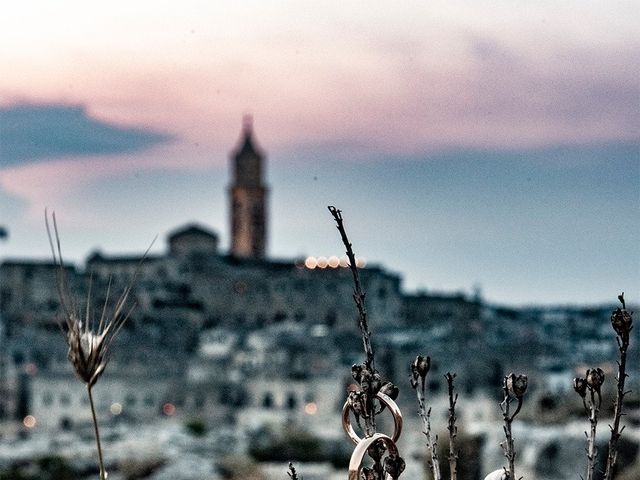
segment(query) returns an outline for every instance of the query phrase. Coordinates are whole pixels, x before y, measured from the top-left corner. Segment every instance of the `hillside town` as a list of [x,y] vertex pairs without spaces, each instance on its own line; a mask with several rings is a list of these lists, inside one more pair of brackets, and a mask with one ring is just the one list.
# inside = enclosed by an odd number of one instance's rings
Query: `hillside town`
[[[147,478],[157,480],[252,478],[285,478],[288,460],[297,460],[306,480],[343,478],[350,447],[340,427],[340,414],[351,379],[350,367],[362,359],[362,346],[353,299],[353,280],[345,256],[273,259],[267,255],[269,190],[265,177],[265,155],[257,146],[250,120],[245,120],[240,142],[231,155],[232,179],[229,191],[231,250],[221,252],[218,235],[210,225],[187,224],[167,233],[162,253],[121,256],[99,251],[90,252],[83,264],[66,264],[63,271],[80,305],[88,298],[97,310],[133,282],[130,304],[136,305],[112,349],[105,376],[96,386],[97,414],[104,427],[109,479]],[[585,415],[571,381],[593,365],[604,369],[612,392],[617,348],[609,319],[616,305],[514,307],[490,304],[478,293],[403,290],[401,273],[362,261],[359,266],[379,370],[401,389],[398,401],[408,423],[403,441],[410,460],[405,478],[424,478],[424,449],[414,397],[408,383],[408,365],[417,354],[429,354],[434,361],[428,388],[437,432],[444,430],[446,421],[445,372],[457,372],[456,387],[459,393],[459,421],[470,479],[501,466],[500,386],[505,373],[525,372],[532,383],[515,436],[527,443],[518,459],[527,478],[546,479],[574,478],[584,455]],[[0,265],[0,478],[28,478],[52,463],[73,473],[68,478],[88,478],[96,472],[93,459],[91,419],[84,388],[73,377],[60,327],[60,304],[56,283],[58,268],[44,251],[42,260],[2,258]],[[625,420],[627,449],[620,461],[623,466],[639,465],[640,415],[636,392]],[[633,333],[629,375],[632,389],[637,392],[640,369],[638,328]],[[604,446],[606,427],[598,438]]]

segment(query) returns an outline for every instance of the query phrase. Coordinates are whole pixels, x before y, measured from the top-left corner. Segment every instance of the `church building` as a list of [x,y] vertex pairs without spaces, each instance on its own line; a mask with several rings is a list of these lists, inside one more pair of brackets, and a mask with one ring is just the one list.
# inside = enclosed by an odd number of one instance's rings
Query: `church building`
[[267,198],[268,190],[264,183],[264,155],[255,144],[253,133],[252,117],[244,116],[242,137],[238,147],[231,155],[232,171],[232,183],[229,189],[231,209],[231,228],[232,238],[231,255],[240,258],[256,258],[261,259],[265,257],[267,228]]

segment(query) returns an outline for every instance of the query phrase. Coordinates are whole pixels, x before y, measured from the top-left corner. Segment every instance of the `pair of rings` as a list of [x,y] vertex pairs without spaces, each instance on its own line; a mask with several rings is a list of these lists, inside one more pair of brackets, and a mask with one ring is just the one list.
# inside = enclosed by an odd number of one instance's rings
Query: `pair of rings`
[[387,448],[389,455],[398,456],[398,450],[396,444],[401,435],[403,422],[400,410],[395,402],[388,396],[379,392],[377,398],[390,412],[394,421],[394,431],[391,437],[381,433],[377,433],[364,439],[360,438],[355,431],[351,423],[350,416],[351,407],[348,400],[344,404],[342,412],[342,425],[344,430],[347,435],[356,446],[352,454],[349,466],[349,480],[359,480],[359,477],[364,457],[371,446],[378,441],[382,441]]

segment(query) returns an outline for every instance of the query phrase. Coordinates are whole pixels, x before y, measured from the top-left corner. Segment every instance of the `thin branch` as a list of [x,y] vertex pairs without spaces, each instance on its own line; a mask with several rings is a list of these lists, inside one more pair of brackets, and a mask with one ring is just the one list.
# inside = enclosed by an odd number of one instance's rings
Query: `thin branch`
[[359,315],[359,326],[362,336],[363,344],[366,357],[365,364],[370,371],[375,371],[375,364],[374,353],[371,341],[371,333],[369,329],[365,304],[365,293],[362,288],[356,262],[356,258],[344,227],[342,211],[333,206],[327,206],[337,224],[337,228],[340,233],[342,241],[346,249],[346,254],[349,261],[349,266],[353,276],[354,286],[353,297],[357,307]]
[[[592,368],[587,370],[584,378],[579,377],[574,379],[573,384],[574,391],[581,397],[585,411],[590,423],[590,432],[585,434],[587,441],[586,454],[587,452],[587,480],[594,480],[594,471],[598,452],[596,444],[596,434],[599,410],[601,403],[601,388],[605,379],[604,371],[600,368]],[[596,403],[596,395],[598,399]]]
[[502,410],[504,424],[503,428],[505,435],[505,441],[501,444],[506,458],[508,462],[508,467],[505,467],[506,480],[514,480],[515,478],[514,467],[516,454],[513,439],[511,426],[513,418],[510,414],[510,405],[513,399],[509,394],[506,384],[506,376],[505,378],[505,384],[503,388],[504,392],[504,399],[500,406]]
[[302,477],[298,477],[296,470],[292,462],[290,462],[288,468],[288,476],[289,476],[291,480],[302,480]]
[[426,445],[431,457],[430,462],[429,461],[434,480],[442,480],[437,449],[437,436],[433,436],[431,430],[430,418],[431,410],[426,408],[425,396],[426,386],[426,377],[430,368],[431,362],[429,357],[418,356],[411,366],[412,377],[411,378],[411,386],[415,389],[418,403],[418,413],[421,418],[423,425],[423,433],[426,438]]
[[458,394],[454,392],[454,381],[456,374],[451,374],[449,371],[445,376],[448,386],[449,407],[448,412],[448,427],[447,427],[449,434],[449,452],[448,456],[450,475],[450,480],[457,480],[457,469],[458,451],[456,445],[457,430],[456,421],[457,419],[455,409],[458,398]]
[[630,333],[633,328],[632,321],[632,314],[627,311],[623,293],[618,297],[622,305],[622,309],[618,308],[613,314],[611,318],[612,325],[617,335],[616,339],[617,341],[620,358],[618,362],[618,371],[616,379],[617,387],[616,398],[614,406],[614,423],[611,428],[611,435],[608,446],[609,448],[605,473],[605,480],[612,480],[617,459],[618,449],[618,442],[624,427],[620,428],[621,420],[623,414],[624,398],[627,392],[625,390],[625,381],[627,376],[626,369],[627,349],[628,351],[630,340]]
[[586,480],[593,480],[594,477],[595,463],[597,456],[597,448],[595,444],[599,410],[595,400],[595,391],[590,388],[589,390],[590,398],[588,406],[588,410],[590,425],[590,431],[587,436],[587,475]]
[[380,376],[375,367],[375,359],[372,345],[365,304],[365,293],[362,288],[355,255],[345,229],[341,210],[333,206],[327,206],[336,223],[349,260],[349,266],[353,276],[354,287],[353,296],[359,315],[358,325],[361,332],[366,361],[361,365],[353,365],[352,374],[355,380],[360,384],[361,390],[361,410],[360,414],[364,420],[365,426],[365,435],[369,437],[376,433],[376,426],[375,417],[376,413],[375,400],[382,384]]
[[[506,480],[514,480],[517,478],[515,474],[515,462],[516,454],[512,430],[512,425],[513,421],[520,411],[523,404],[524,395],[527,389],[528,380],[526,375],[516,375],[512,373],[504,377],[503,382],[503,388],[504,398],[500,405],[502,411],[504,424],[505,441],[501,445],[509,465],[505,469],[505,476]],[[511,404],[516,399],[518,403],[516,409],[512,414],[510,410]]]

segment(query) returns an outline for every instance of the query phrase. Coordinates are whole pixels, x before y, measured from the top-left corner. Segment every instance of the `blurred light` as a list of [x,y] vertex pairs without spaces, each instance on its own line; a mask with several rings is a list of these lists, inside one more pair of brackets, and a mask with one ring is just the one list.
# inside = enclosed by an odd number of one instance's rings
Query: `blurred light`
[[28,415],[24,417],[23,422],[24,426],[28,428],[32,428],[35,427],[36,423],[36,419],[35,417],[31,415]]
[[349,265],[348,257],[345,255],[340,258],[339,263],[341,267],[348,267]]
[[318,263],[315,257],[309,256],[311,257],[307,257],[305,261],[305,266],[310,269],[315,269],[318,264]]
[[176,408],[173,404],[168,402],[163,405],[162,410],[163,414],[167,416],[172,416],[176,413]]
[[363,258],[356,258],[356,264],[357,268],[364,268],[366,265],[366,260]]
[[331,256],[328,260],[328,265],[332,268],[337,268],[340,264],[340,259],[336,256]]
[[116,402],[111,404],[110,409],[111,414],[116,416],[121,414],[122,412],[122,406],[120,403]]
[[323,269],[327,267],[328,263],[327,258],[323,256],[322,256],[317,259],[317,265],[318,267]]
[[315,324],[317,325],[313,325],[310,332],[312,337],[326,337],[329,333],[329,328],[327,325],[321,324]]
[[314,402],[310,402],[306,404],[304,408],[305,413],[309,415],[314,415],[316,414],[318,409],[316,403]]

